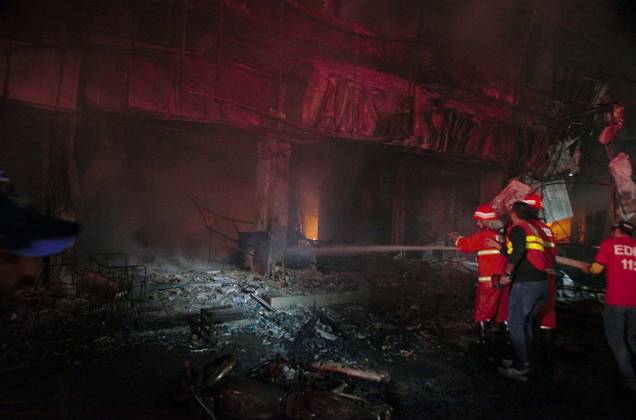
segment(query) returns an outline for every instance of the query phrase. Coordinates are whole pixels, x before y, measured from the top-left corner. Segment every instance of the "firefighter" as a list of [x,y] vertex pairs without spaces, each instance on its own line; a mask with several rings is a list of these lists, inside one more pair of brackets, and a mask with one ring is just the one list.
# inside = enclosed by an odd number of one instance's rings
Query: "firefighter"
[[557,254],[556,241],[552,229],[539,218],[539,212],[543,210],[542,198],[537,194],[530,194],[524,198],[523,202],[529,205],[533,210],[532,218],[530,221],[537,229],[543,240],[544,252],[548,262],[548,266],[546,270],[548,282],[548,289],[544,303],[536,316],[543,334],[543,340],[548,357],[553,346],[553,331],[556,327],[556,314],[555,310],[556,302],[556,258]]
[[632,237],[634,230],[634,225],[627,221],[621,221],[612,226],[611,237],[602,242],[592,265],[583,270],[595,274],[599,274],[605,270],[607,284],[603,317],[605,331],[608,343],[615,357],[622,379],[622,384],[629,389],[636,392],[636,366],[633,359],[636,354],[636,241]]
[[455,246],[465,253],[477,252],[478,258],[478,281],[476,291],[474,320],[477,324],[479,333],[479,342],[483,344],[490,340],[490,322],[503,323],[507,320],[507,303],[509,287],[500,285],[499,281],[506,265],[506,257],[499,251],[500,245],[494,247],[492,243],[503,244],[503,236],[501,230],[504,224],[498,219],[496,211],[488,204],[479,206],[473,214],[473,218],[476,222],[479,231],[469,236],[459,236],[451,233],[451,237],[455,242]]
[[510,213],[512,223],[507,232],[507,247],[506,252],[509,263],[502,281],[505,284],[513,280],[509,301],[508,324],[515,357],[511,359],[502,359],[502,366],[498,368],[500,374],[509,378],[525,381],[530,369],[529,355],[532,347],[532,330],[535,317],[544,302],[547,291],[547,269],[550,264],[545,255],[543,241],[538,229],[531,223],[535,211],[525,202],[515,202]]

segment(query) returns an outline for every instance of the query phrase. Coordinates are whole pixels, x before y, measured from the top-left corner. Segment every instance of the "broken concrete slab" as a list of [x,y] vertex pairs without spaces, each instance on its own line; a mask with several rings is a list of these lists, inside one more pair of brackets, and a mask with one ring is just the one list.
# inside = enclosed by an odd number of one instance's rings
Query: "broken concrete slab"
[[307,295],[283,296],[263,296],[269,305],[275,309],[287,309],[295,306],[304,307],[333,305],[347,303],[367,303],[371,298],[371,293],[368,291],[356,291],[352,292],[332,293]]
[[265,300],[275,309],[287,309],[295,306],[300,307],[325,306],[349,303],[366,304],[375,302],[392,300],[401,298],[404,288],[400,287],[387,287],[389,288],[373,289],[356,291],[332,293],[284,296],[272,296],[264,295]]
[[262,305],[262,306],[271,311],[274,311],[277,310],[270,305],[269,305],[267,301],[266,301],[261,297],[253,293],[250,293],[249,296],[255,300]]

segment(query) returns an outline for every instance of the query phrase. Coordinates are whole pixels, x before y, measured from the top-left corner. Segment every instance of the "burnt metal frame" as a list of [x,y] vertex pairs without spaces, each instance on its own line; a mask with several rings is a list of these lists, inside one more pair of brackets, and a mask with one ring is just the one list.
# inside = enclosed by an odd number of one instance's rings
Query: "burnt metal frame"
[[135,272],[143,270],[143,277],[139,285],[141,299],[145,297],[147,281],[147,269],[145,265],[128,265],[128,255],[121,253],[104,253],[102,254],[90,254],[88,257],[91,270],[121,284],[128,293],[128,299],[133,300],[132,295],[134,284]]

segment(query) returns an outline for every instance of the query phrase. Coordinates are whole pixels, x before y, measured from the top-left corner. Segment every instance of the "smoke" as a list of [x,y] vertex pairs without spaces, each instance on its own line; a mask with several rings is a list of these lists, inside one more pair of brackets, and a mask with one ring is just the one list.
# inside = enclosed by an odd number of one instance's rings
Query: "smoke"
[[[192,197],[220,213],[247,220],[254,220],[255,143],[237,132],[220,129],[203,129],[197,126],[176,128],[171,123],[130,123],[102,116],[88,122],[83,132],[81,149],[77,159],[82,162],[82,197],[81,218],[85,225],[85,230],[77,245],[82,252],[126,252],[142,255],[177,256],[206,262],[211,239],[213,259],[228,260],[236,251],[236,244],[211,237]],[[236,236],[232,226],[224,225],[222,220],[210,221],[214,228],[230,236]]]

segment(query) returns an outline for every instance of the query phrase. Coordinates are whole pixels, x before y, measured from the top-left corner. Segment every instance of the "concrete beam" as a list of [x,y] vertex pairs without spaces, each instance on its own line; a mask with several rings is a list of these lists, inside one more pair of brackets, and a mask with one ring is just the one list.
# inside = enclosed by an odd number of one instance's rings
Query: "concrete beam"
[[263,295],[264,299],[275,309],[287,309],[296,306],[300,307],[325,306],[348,303],[365,304],[369,304],[401,299],[404,295],[406,299],[406,288],[397,286],[395,287],[386,287],[382,288],[356,291],[316,294],[285,296],[271,296]]
[[372,294],[368,291],[355,291],[353,292],[330,293],[324,294],[305,295],[285,296],[275,297],[265,296],[265,300],[275,309],[286,309],[294,306],[305,307],[320,306],[324,306],[348,303],[360,303],[364,304],[369,302]]

